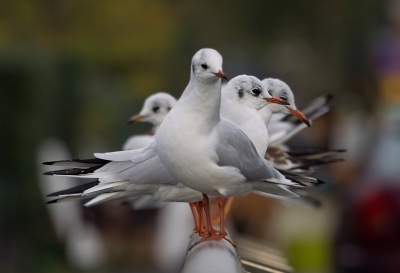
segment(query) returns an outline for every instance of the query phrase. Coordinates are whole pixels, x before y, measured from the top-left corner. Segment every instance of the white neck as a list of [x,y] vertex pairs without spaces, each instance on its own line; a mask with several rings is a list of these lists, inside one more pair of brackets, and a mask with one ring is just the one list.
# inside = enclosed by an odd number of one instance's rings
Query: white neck
[[189,83],[182,95],[181,99],[177,103],[172,110],[177,107],[185,109],[186,113],[193,115],[196,123],[200,128],[198,129],[208,129],[203,127],[213,128],[219,121],[220,119],[221,91],[221,79],[216,79],[209,82],[198,82],[194,75],[192,75]]
[[261,116],[265,124],[265,126],[267,126],[270,120],[273,113],[273,111],[271,111],[271,104],[269,104],[267,105],[258,111],[258,112]]

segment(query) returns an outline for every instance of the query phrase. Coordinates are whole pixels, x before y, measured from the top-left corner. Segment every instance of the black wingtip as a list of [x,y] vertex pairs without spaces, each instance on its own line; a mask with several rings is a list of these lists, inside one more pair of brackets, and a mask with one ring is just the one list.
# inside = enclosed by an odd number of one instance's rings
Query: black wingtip
[[55,193],[50,193],[52,194],[47,194],[46,197],[55,197],[59,195]]
[[72,194],[81,193],[86,190],[99,184],[100,183],[99,180],[96,180],[94,181],[70,188],[63,190],[51,193],[46,196],[49,197],[56,197],[60,195]]
[[44,162],[41,164],[46,165],[52,165],[56,162],[54,161],[50,161],[52,162]]
[[316,178],[317,182],[316,184],[319,185],[325,184],[327,183],[321,180],[317,179]]
[[44,175],[79,175],[90,174],[94,172],[96,170],[102,167],[102,165],[99,165],[97,166],[92,167],[88,168],[73,168],[60,170],[45,172]]
[[45,203],[48,204],[52,204],[57,203],[59,199],[55,199],[51,200]]
[[97,158],[84,159],[74,158],[76,159],[68,160],[63,160],[44,162],[41,164],[46,165],[54,165],[57,163],[66,163],[71,162],[82,163],[95,164],[104,165],[110,162],[111,161]]

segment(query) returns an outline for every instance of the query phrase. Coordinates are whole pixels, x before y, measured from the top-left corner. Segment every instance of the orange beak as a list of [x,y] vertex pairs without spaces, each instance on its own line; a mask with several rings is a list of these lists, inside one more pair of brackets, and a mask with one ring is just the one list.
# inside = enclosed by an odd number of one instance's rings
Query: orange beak
[[292,115],[298,118],[301,122],[305,123],[309,128],[311,125],[307,118],[306,117],[302,112],[298,110],[294,110],[288,107],[287,108]]
[[145,118],[146,118],[146,116],[142,116],[138,114],[136,115],[135,115],[128,121],[128,125],[129,124],[141,121]]
[[289,103],[287,101],[277,97],[273,97],[269,98],[266,98],[265,100],[270,103],[274,103],[282,105],[289,105]]
[[223,79],[227,80],[228,81],[229,80],[226,75],[225,75],[223,71],[219,70],[218,73],[214,73],[215,76],[220,78]]

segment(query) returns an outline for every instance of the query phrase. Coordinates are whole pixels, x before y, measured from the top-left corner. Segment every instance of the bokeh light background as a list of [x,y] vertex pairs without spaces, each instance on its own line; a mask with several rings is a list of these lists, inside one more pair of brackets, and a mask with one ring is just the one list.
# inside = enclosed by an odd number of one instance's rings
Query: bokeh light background
[[[238,1],[133,1],[127,0],[99,1],[21,0],[23,1],[0,1],[0,272],[154,272],[155,268],[151,255],[152,226],[157,211],[133,212],[126,206],[114,205],[84,210],[85,217],[98,225],[105,245],[105,259],[96,267],[75,267],[66,256],[64,242],[57,237],[38,186],[37,152],[43,140],[57,138],[69,148],[72,157],[90,157],[92,153],[119,150],[126,138],[135,133],[143,133],[151,127],[145,124],[126,126],[128,118],[139,111],[143,100],[152,93],[165,90],[178,98],[188,82],[191,56],[201,47],[216,48],[224,56],[224,69],[229,78],[241,74],[250,74],[260,78],[275,77],[286,81],[295,93],[297,105],[301,107],[318,95],[333,94],[336,107],[293,141],[296,146],[347,148],[346,162],[323,168],[317,174],[328,183],[316,194],[324,204],[321,209],[289,207],[270,201],[261,206],[263,200],[251,201],[242,206],[234,206],[233,216],[237,230],[272,241],[284,249],[297,272],[344,272],[350,262],[334,253],[348,251],[352,261],[363,263],[358,250],[348,243],[342,250],[340,241],[347,241],[341,232],[351,216],[346,216],[363,186],[366,175],[371,175],[374,151],[390,127],[398,133],[398,105],[400,94],[400,1],[352,1],[338,0],[270,1],[260,0]],[[400,163],[398,139],[389,149],[398,152],[389,160]],[[396,226],[397,222],[388,224],[378,210],[380,222],[372,222],[378,228],[383,225]],[[391,180],[397,182],[399,175],[395,172]],[[379,158],[385,166],[385,156]],[[393,248],[400,254],[398,244]]]

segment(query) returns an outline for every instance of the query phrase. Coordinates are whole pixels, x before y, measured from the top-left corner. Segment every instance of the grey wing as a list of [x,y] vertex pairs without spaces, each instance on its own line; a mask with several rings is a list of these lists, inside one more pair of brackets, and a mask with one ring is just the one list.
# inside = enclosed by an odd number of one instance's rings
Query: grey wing
[[141,149],[130,151],[116,152],[119,154],[112,153],[104,154],[100,155],[96,153],[96,157],[104,159],[111,160],[118,158],[124,158],[126,156],[121,156],[121,153],[128,153],[129,160],[125,161],[116,161],[108,163],[103,167],[95,171],[95,174],[103,174],[99,178],[101,182],[110,182],[127,180],[135,183],[144,184],[151,183],[174,184],[172,185],[178,184],[178,181],[170,174],[161,161],[157,149],[157,145],[155,141],[153,143]]
[[49,175],[57,175],[73,177],[88,178],[97,178],[102,183],[109,183],[123,181],[127,181],[140,184],[156,183],[177,185],[178,183],[174,177],[170,174],[161,161],[158,154],[156,141],[141,149],[108,153],[96,153],[95,156],[103,160],[98,166],[89,168],[84,164],[80,167],[69,169],[54,171],[45,173]]
[[216,130],[219,139],[216,150],[218,157],[218,166],[232,166],[238,168],[248,181],[257,181],[274,178],[279,179],[283,176],[266,162],[267,161],[259,156],[253,144],[246,134],[234,125],[227,121],[223,120],[216,126]]

